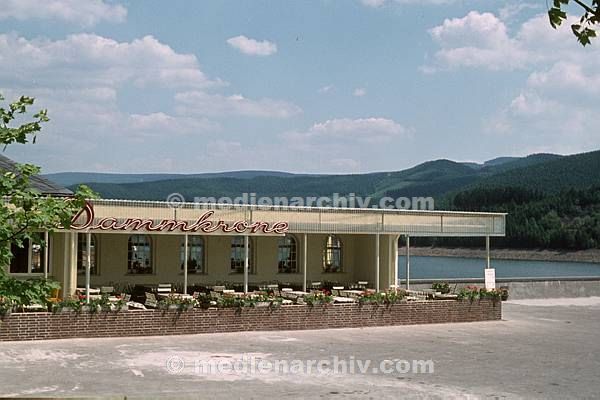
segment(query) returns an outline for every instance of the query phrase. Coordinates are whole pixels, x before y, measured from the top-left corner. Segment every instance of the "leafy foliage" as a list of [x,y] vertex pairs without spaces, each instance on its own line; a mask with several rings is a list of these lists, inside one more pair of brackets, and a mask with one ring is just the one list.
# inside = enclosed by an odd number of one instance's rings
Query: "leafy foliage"
[[[595,27],[600,21],[600,0],[593,0],[589,3],[586,4],[584,0],[573,0],[573,3],[577,4],[583,9],[583,13],[580,17],[578,23],[571,24],[571,29],[577,40],[581,45],[585,46],[591,43],[591,39],[596,37]],[[571,0],[553,0],[553,5],[548,11],[549,20],[552,27],[556,30],[562,23],[562,22],[567,20],[567,13],[565,10]]]
[[18,280],[16,279],[0,279],[0,294],[1,302],[8,306],[19,308],[23,306],[38,305],[46,306],[53,291],[59,289],[60,285],[56,282],[51,280],[41,279]]
[[[564,190],[558,193],[544,193],[538,190],[519,187],[481,187],[458,193],[451,201],[451,209],[460,210],[508,212],[506,223],[506,238],[494,238],[494,245],[499,247],[520,248],[541,248],[578,250],[600,247],[600,185],[587,189],[574,189]],[[446,246],[481,246],[481,241],[468,238],[437,238],[435,239],[417,239],[415,244],[426,245],[432,244]]]
[[[30,182],[32,177],[40,172],[40,168],[30,164],[17,164],[15,171],[0,171],[0,197],[2,201],[0,208],[0,266],[8,265],[12,256],[10,243],[22,247],[27,239],[37,243],[41,239],[33,233],[37,231],[53,231],[61,226],[68,226],[73,215],[84,205],[84,201],[95,196],[89,188],[82,186],[70,199],[48,197],[31,188]],[[34,102],[33,98],[23,96],[18,100],[9,104],[8,107],[0,107],[0,143],[6,146],[13,144],[24,144],[30,141],[35,142],[36,135],[40,132],[42,123],[49,121],[46,110],[42,110],[34,114],[31,121],[12,126],[16,119],[20,120]],[[0,279],[4,274],[4,268],[0,268]],[[0,94],[0,101],[5,99]]]

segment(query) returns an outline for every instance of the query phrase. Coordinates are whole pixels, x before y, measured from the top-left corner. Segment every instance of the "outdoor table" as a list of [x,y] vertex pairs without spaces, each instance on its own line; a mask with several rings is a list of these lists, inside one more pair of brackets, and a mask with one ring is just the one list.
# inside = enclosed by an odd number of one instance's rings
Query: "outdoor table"
[[309,294],[308,292],[300,291],[289,291],[291,292],[286,292],[297,296],[305,296]]
[[163,298],[167,298],[172,297],[182,299],[192,299],[193,297],[192,295],[180,293],[159,293],[158,292],[157,297]]
[[339,292],[341,293],[345,293],[349,295],[355,296],[359,296],[363,294],[365,292],[362,290],[343,290]]
[[[90,288],[89,291],[90,295],[95,294],[100,294],[100,289],[96,288]],[[86,294],[86,288],[79,288],[79,287],[75,289],[82,294]]]

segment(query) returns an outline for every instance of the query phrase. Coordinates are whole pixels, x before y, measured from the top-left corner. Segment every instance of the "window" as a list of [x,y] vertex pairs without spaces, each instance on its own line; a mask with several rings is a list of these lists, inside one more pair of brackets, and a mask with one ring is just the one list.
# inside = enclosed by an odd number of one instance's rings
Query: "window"
[[36,236],[33,241],[29,240],[25,240],[23,243],[23,247],[19,247],[15,244],[11,244],[11,251],[13,256],[10,263],[9,272],[12,274],[43,274],[45,265],[44,248],[40,243],[42,240],[42,234],[33,234]]
[[278,273],[298,273],[297,258],[297,245],[296,239],[292,236],[286,236],[278,239]]
[[152,274],[153,272],[152,254],[151,241],[149,236],[136,234],[129,237],[128,244],[128,274]]
[[337,237],[333,235],[329,235],[326,240],[323,257],[323,272],[342,272],[342,245],[341,241]]
[[[85,274],[86,270],[87,258],[87,237],[88,237],[86,233],[79,233],[78,236],[77,264],[77,270],[78,274]],[[92,234],[91,233],[90,250],[91,265],[90,270],[91,275],[98,275],[97,264],[97,244],[96,235]]]
[[[231,256],[230,258],[231,262],[230,266],[231,272],[238,273],[244,273],[245,254],[244,241],[244,236],[236,236],[231,239]],[[253,271],[253,242],[249,237],[249,272],[252,273]]]
[[[204,246],[204,239],[199,236],[189,236],[188,239],[188,266],[187,264],[188,273],[197,274],[201,274],[205,273],[204,262],[205,247]],[[181,270],[183,271],[185,259],[185,239],[183,239],[181,244],[180,251],[180,262]]]

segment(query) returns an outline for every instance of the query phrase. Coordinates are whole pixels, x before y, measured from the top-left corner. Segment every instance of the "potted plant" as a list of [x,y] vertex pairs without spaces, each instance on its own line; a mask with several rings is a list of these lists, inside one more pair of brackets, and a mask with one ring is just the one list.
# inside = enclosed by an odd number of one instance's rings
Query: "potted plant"
[[509,290],[508,286],[503,286],[499,287],[501,301],[505,301],[508,300],[509,294]]
[[450,287],[448,282],[434,282],[431,287],[435,292],[439,292],[441,294],[449,294],[450,292]]
[[77,311],[79,311],[81,307],[81,303],[79,299],[77,298],[70,297],[70,298],[63,299],[63,300],[57,303],[55,307],[55,311],[62,313],[69,313]]
[[253,305],[256,307],[270,307],[272,303],[272,299],[270,298],[266,295],[260,295],[256,297],[255,296]]
[[128,311],[129,309],[127,302],[123,299],[122,298],[118,300],[118,301],[114,303],[114,311],[117,312],[124,311]]
[[0,317],[3,317],[9,315],[12,311],[12,301],[6,297],[2,296],[0,296]]
[[196,299],[192,298],[185,298],[180,300],[180,309],[184,311],[188,311],[193,309],[197,304],[197,303]]

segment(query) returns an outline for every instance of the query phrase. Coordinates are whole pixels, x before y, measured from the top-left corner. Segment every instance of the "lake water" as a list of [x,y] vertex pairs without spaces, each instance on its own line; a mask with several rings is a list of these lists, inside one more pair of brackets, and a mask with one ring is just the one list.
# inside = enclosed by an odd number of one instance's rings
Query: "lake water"
[[[495,260],[491,259],[491,267],[496,269],[496,278],[522,277],[600,276],[600,263],[559,262],[549,261]],[[485,266],[485,259],[452,257],[411,256],[410,273],[411,279],[434,279],[457,278],[483,278],[483,270]],[[399,279],[405,279],[405,256],[399,256]]]

